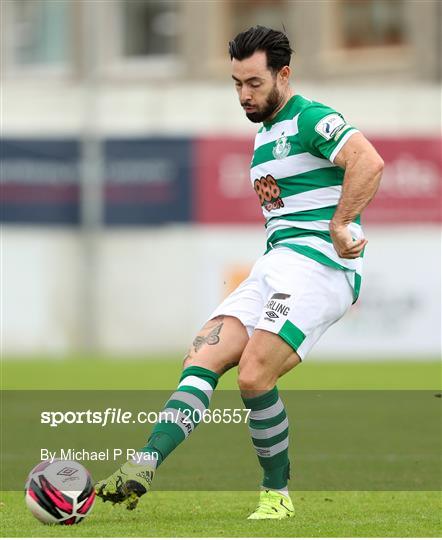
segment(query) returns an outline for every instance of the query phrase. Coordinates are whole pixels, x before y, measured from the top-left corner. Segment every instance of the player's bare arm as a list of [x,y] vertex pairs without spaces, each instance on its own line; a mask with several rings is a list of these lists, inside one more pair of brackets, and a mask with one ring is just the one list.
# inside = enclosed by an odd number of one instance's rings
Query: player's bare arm
[[382,159],[368,140],[360,133],[354,133],[336,156],[334,163],[344,169],[345,173],[342,191],[342,195],[330,225],[330,233],[335,248],[339,256],[343,258],[352,259],[359,257],[368,241],[364,238],[356,240],[353,239],[348,229],[348,225],[358,216],[374,197],[379,186],[383,170],[384,164]]

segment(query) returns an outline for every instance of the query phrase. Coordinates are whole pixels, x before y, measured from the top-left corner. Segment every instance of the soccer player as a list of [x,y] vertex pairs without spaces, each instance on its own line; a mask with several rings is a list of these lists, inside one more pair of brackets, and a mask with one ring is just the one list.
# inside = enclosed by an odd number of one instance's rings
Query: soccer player
[[292,51],[287,37],[284,33],[257,25],[236,36],[229,44],[233,79],[240,103],[250,121],[262,124],[256,136],[251,169],[251,182],[263,211],[267,232],[267,250],[254,265],[248,278],[216,309],[194,340],[184,360],[184,369],[176,392],[172,394],[164,409],[173,416],[156,424],[144,448],[146,459],[126,462],[118,471],[97,485],[97,493],[104,501],[125,502],[129,510],[135,507],[139,497],[148,491],[156,470],[166,458],[196,428],[196,423],[187,421],[184,411],[205,411],[220,376],[234,366],[238,366],[238,384],[245,407],[251,409],[249,427],[263,475],[258,506],[248,519],[282,519],[292,516],[294,511],[288,490],[289,469],[288,446],[289,422],[276,386],[278,379],[301,362],[326,329],[340,319],[358,297],[361,281],[363,251],[367,243],[360,225],[360,214],[374,196],[379,184],[383,168],[383,161],[367,139],[332,108],[297,94],[290,84],[290,60]]

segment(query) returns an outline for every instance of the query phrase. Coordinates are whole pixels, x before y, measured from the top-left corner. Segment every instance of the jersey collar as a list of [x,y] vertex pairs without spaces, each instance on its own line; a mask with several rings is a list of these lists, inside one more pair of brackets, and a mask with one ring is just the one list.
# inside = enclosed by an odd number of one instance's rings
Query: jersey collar
[[286,117],[287,113],[293,105],[296,100],[297,96],[298,95],[293,95],[287,102],[284,106],[277,114],[272,120],[263,122],[263,126],[267,129],[269,129],[276,123],[280,121]]

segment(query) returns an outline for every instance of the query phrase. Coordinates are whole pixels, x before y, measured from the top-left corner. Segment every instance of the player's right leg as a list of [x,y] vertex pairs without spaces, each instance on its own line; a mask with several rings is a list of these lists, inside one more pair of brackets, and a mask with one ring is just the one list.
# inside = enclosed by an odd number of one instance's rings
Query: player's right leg
[[175,448],[189,436],[198,425],[198,421],[209,405],[211,397],[220,376],[226,371],[237,364],[249,339],[246,329],[236,317],[218,316],[208,321],[195,338],[184,360],[184,367],[177,390],[171,396],[166,404],[159,421],[155,426],[146,444],[141,450],[145,454],[142,460],[127,462],[108,478],[98,483],[96,487],[97,496],[115,503],[125,502],[128,509],[135,508],[139,498],[148,491],[157,468]]

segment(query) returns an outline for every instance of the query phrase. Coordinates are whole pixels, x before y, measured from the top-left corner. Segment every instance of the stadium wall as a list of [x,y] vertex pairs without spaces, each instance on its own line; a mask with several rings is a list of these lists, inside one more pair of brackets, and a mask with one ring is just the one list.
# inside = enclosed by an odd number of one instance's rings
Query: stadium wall
[[[264,232],[262,227],[250,225],[246,227],[178,225],[138,230],[108,230],[102,237],[99,245],[97,285],[98,343],[100,351],[111,354],[184,353],[194,334],[223,297],[245,276],[256,258],[264,251]],[[440,229],[438,225],[382,227],[373,225],[365,227],[370,244],[367,248],[364,279],[361,296],[348,315],[326,334],[313,352],[322,358],[337,357],[356,360],[362,357],[435,357],[440,350]],[[5,293],[3,303],[3,354],[31,354],[36,352],[57,356],[77,350],[81,346],[79,321],[89,306],[82,305],[81,284],[81,243],[79,235],[72,230],[52,229],[44,230],[10,228],[3,232],[3,283]]]
[[[62,79],[48,75],[39,78],[19,76],[5,80],[2,88],[4,104],[2,134],[9,137],[44,136],[76,137],[88,126],[93,125],[96,130],[106,136],[120,137],[127,136],[137,137],[150,135],[163,136],[225,135],[240,134],[254,136],[256,126],[245,120],[232,84],[208,83],[178,83],[174,80],[150,80],[137,82],[133,80],[104,81],[90,89],[68,78]],[[348,121],[371,135],[411,135],[440,136],[441,88],[440,84],[403,80],[374,75],[363,83],[348,81],[344,84],[328,80],[325,84],[298,83],[295,72],[294,87],[298,93],[324,103],[344,113]],[[32,94],[28,91],[32,84]]]

